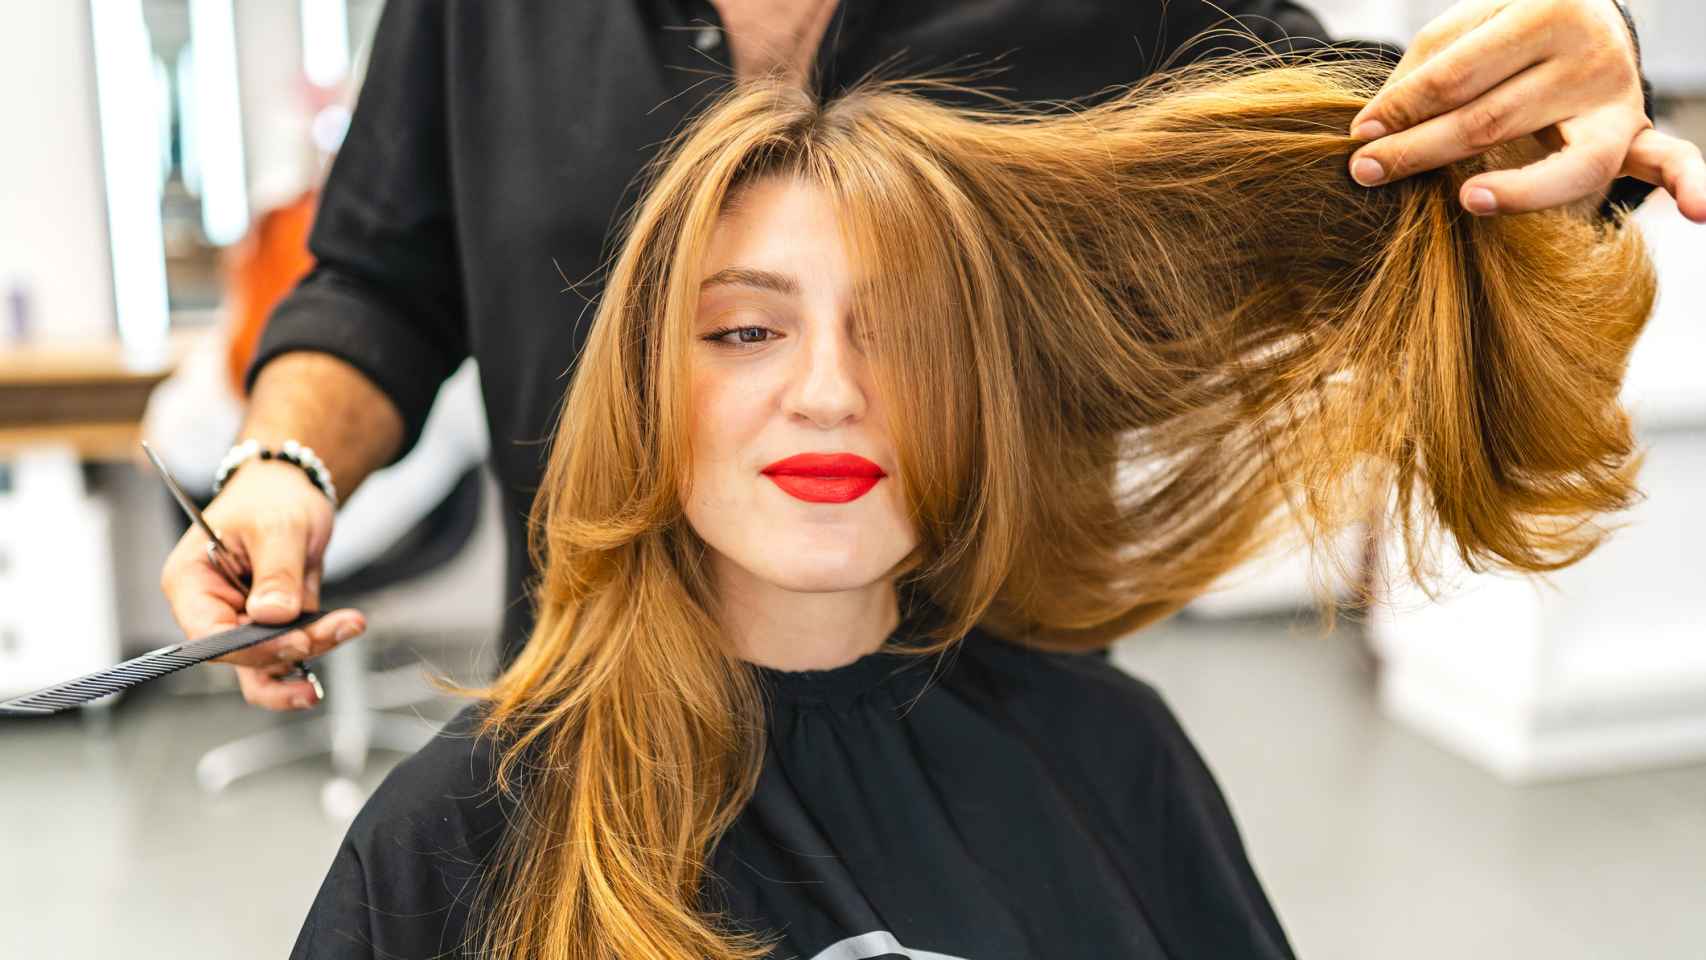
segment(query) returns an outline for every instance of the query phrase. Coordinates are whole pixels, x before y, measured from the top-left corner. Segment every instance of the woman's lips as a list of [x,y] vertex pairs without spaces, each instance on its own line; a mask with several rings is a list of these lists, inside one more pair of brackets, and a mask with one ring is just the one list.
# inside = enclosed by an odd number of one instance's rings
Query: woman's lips
[[798,454],[771,464],[761,471],[783,490],[796,498],[810,502],[838,503],[852,501],[868,492],[885,474],[876,463],[851,453],[815,454]]

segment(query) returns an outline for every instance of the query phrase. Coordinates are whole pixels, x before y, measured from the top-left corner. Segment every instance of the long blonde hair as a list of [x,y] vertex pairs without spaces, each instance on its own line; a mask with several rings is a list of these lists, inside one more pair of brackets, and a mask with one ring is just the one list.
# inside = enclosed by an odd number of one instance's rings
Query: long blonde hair
[[753,672],[724,643],[703,544],[682,517],[691,471],[688,352],[702,258],[719,213],[742,186],[764,177],[792,177],[826,191],[873,286],[857,311],[887,408],[906,412],[890,430],[920,545],[892,574],[943,614],[912,651],[947,651],[977,623],[1010,641],[1053,649],[1092,649],[1169,615],[1289,530],[1302,529],[1316,548],[1389,504],[1416,580],[1426,582],[1431,536],[1448,533],[1470,569],[1551,570],[1582,558],[1606,534],[1589,519],[1633,504],[1639,459],[1618,394],[1627,359],[1654,301],[1654,275],[1637,231],[1565,210],[1478,220],[1459,209],[1456,188],[1472,173],[1516,160],[1510,149],[1370,191],[1348,179],[1349,123],[1391,70],[1385,62],[1290,56],[1208,61],[1145,81],[1092,105],[947,107],[927,95],[968,92],[945,80],[871,81],[829,102],[779,82],[735,85],[657,156],[643,200],[631,212],[560,418],[532,520],[537,625],[520,657],[490,686],[463,691],[486,701],[479,733],[502,742],[496,786],[523,801],[487,872],[477,924],[482,949],[494,957],[740,959],[764,954],[763,931],[736,930],[700,906],[708,854],[750,797],[763,759],[762,701]]

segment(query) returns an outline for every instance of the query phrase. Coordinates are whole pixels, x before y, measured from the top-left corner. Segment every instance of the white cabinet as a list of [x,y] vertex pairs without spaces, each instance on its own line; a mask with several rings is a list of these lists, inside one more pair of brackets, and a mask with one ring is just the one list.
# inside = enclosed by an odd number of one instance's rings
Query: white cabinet
[[1553,779],[1663,764],[1706,761],[1706,380],[1700,374],[1706,353],[1706,229],[1683,220],[1668,196],[1660,191],[1637,213],[1659,269],[1659,302],[1629,365],[1622,399],[1637,423],[1637,443],[1649,452],[1638,484],[1648,497],[1631,511],[1605,519],[1603,526],[1623,525],[1590,557],[1551,576],[1552,587],[1521,577],[1464,574],[1442,603],[1428,604],[1411,588],[1397,587],[1369,619],[1370,637],[1382,654],[1381,699],[1387,714],[1512,781]]
[[108,508],[104,500],[86,493],[77,452],[70,448],[43,447],[9,457],[0,489],[0,696],[13,696],[109,666],[120,658]]

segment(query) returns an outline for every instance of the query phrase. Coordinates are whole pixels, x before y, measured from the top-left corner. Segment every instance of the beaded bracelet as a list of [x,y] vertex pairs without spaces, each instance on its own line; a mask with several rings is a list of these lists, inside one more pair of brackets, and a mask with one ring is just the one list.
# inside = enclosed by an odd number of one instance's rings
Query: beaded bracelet
[[279,460],[291,463],[301,468],[315,485],[332,503],[335,510],[339,502],[329,471],[312,449],[294,440],[285,440],[277,450],[263,446],[254,438],[233,446],[220,463],[213,480],[212,493],[216,496],[232,474],[241,464],[254,457],[264,460]]

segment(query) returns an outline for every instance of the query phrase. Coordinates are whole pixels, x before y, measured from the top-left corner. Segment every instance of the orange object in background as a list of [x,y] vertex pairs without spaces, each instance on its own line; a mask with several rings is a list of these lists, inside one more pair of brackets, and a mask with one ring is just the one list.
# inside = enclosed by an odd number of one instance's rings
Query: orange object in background
[[229,263],[229,297],[232,324],[226,368],[234,395],[247,399],[242,380],[272,310],[315,263],[307,244],[319,198],[317,190],[308,190],[290,202],[258,217],[244,241],[235,248]]

